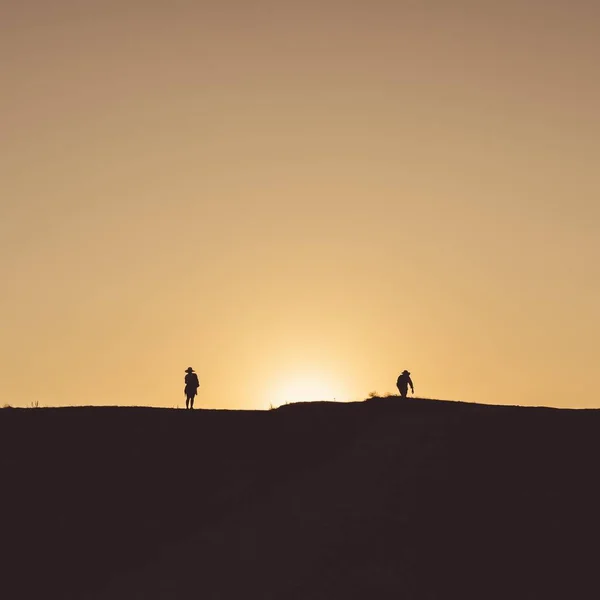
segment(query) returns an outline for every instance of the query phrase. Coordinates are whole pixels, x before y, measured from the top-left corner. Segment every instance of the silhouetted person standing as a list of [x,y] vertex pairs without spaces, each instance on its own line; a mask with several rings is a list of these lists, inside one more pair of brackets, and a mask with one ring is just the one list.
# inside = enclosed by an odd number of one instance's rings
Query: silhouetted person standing
[[197,390],[199,386],[199,380],[197,374],[193,371],[192,367],[188,367],[185,372],[186,372],[185,379],[185,385],[184,392],[186,396],[186,408],[193,409],[194,399],[197,394]]
[[411,379],[410,374],[407,370],[404,370],[399,376],[397,380],[397,386],[401,396],[404,398],[407,396],[408,390],[409,385],[413,394],[414,394],[414,388],[413,383]]

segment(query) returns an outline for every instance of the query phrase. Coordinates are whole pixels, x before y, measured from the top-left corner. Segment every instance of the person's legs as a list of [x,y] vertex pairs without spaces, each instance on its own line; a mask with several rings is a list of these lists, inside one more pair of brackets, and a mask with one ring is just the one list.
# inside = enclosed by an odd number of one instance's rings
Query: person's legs
[[400,394],[402,398],[406,398],[407,396],[408,388],[406,387],[401,387],[403,388],[399,388]]
[[192,394],[190,397],[190,409],[193,409],[195,394]]

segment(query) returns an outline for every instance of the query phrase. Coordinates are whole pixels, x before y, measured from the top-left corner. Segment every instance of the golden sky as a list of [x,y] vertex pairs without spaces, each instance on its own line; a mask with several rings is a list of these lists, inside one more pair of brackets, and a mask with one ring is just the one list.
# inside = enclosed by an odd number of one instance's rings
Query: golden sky
[[184,368],[194,366],[202,382],[197,407],[262,408],[297,399],[359,400],[372,392],[394,392],[397,373],[406,368],[412,372],[417,395],[477,402],[596,407],[600,330],[600,11],[591,1],[391,1],[103,0],[22,0],[0,9],[0,315],[0,405],[141,404],[182,407]]

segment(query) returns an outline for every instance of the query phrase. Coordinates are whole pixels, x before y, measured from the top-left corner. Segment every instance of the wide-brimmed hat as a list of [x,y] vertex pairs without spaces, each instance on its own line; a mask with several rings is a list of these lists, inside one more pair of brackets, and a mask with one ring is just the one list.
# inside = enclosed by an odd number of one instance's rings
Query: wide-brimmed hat
[[405,369],[402,373],[402,374],[406,374],[410,375],[410,372],[406,370]]
[[194,371],[192,367],[188,367],[185,371],[187,373],[195,372]]

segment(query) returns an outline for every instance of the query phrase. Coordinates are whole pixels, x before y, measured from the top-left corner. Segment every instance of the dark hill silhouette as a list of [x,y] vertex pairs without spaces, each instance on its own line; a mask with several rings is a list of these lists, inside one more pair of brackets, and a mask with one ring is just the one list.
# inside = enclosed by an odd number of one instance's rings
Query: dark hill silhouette
[[312,403],[289,405],[267,412],[117,408],[5,409],[0,411],[0,439],[2,483],[2,574],[0,594],[3,598],[88,598],[98,600],[210,599],[461,598],[591,598],[597,596],[600,494],[598,482],[600,411],[488,406],[391,397],[374,398],[362,403]]

